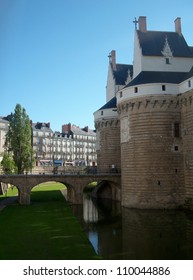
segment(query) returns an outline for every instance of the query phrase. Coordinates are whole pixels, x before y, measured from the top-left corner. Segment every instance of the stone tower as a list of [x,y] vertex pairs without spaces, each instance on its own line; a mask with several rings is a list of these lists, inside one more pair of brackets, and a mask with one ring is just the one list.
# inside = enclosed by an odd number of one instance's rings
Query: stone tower
[[124,87],[126,82],[128,78],[132,72],[132,65],[116,64],[116,53],[113,49],[109,55],[109,64],[107,81],[106,92],[106,99],[107,103],[94,113],[95,127],[97,132],[96,137],[97,164],[98,172],[120,172],[121,168],[121,162],[120,131],[120,122],[119,117],[117,111],[117,105],[116,92],[120,89]]
[[[117,74],[117,66],[114,51],[110,56],[110,60],[107,84],[107,103],[95,113],[95,122],[97,131],[98,143],[99,168],[104,169],[104,162],[109,162],[115,150],[120,150],[121,188],[121,202],[123,206],[133,208],[165,209],[182,207],[188,202],[193,202],[193,127],[192,123],[193,113],[193,47],[189,47],[182,34],[180,17],[175,20],[175,30],[171,32],[163,31],[148,31],[146,17],[138,18],[134,39],[134,54],[133,65],[127,65],[127,71]],[[116,111],[116,121],[111,123],[119,124],[120,137],[115,140],[112,136],[114,132],[108,124],[113,120],[112,115],[105,110],[110,110],[109,102],[114,100],[111,113]],[[116,78],[122,76],[122,83],[118,85]],[[110,149],[113,145],[112,154]]]
[[136,208],[175,208],[183,204],[184,198],[183,163],[183,152],[182,141],[179,130],[180,120],[180,106],[178,101],[178,97],[169,95],[158,95],[154,96],[133,98],[128,101],[119,102],[118,109],[120,115],[121,131],[121,161],[122,183],[122,205],[127,207]]
[[97,133],[97,142],[96,146],[97,156],[97,164],[98,172],[117,172],[121,170],[120,147],[120,123],[116,107],[116,99],[115,97],[105,105],[97,112],[95,114],[95,126]]
[[[182,132],[183,142],[183,159],[184,173],[185,195],[185,203],[192,207],[193,205],[193,120],[193,89],[190,90],[180,95],[181,113]],[[187,82],[187,86],[191,86],[192,88],[191,84],[193,83],[193,79],[192,78],[185,81]]]

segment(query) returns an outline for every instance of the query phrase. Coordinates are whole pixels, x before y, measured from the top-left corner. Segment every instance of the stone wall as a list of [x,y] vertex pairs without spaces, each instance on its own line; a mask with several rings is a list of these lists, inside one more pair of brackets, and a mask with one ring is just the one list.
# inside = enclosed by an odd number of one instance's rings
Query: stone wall
[[118,111],[120,115],[121,129],[121,158],[122,180],[122,205],[131,208],[176,208],[184,203],[184,183],[183,160],[183,148],[181,135],[175,138],[174,131],[175,123],[180,123],[180,108],[178,96],[166,95],[160,95],[141,98],[136,98],[122,103],[118,105]]
[[192,201],[193,199],[193,91],[188,92],[188,93],[181,95],[180,99],[181,103],[181,108],[182,128],[183,143],[184,163],[184,167],[185,193],[186,199],[188,203]]
[[[116,171],[120,172],[121,168],[120,151],[120,124],[119,120],[115,119],[111,119],[103,121],[101,120],[95,123],[95,125],[97,132],[97,142],[98,140],[97,147],[97,166],[98,172],[103,172],[103,173],[107,172]],[[112,166],[114,166],[116,170],[112,170]]]

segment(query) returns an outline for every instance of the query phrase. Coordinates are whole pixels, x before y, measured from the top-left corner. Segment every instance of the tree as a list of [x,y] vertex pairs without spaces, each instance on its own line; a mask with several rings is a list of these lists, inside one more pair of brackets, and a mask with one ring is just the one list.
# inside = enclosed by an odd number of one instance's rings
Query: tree
[[14,113],[12,113],[9,117],[9,127],[8,131],[6,135],[5,147],[6,147],[8,153],[12,152],[13,158],[13,160],[17,168],[18,174],[21,174],[32,169],[34,160],[33,154],[33,150],[31,142],[32,141],[31,128],[30,121],[25,109],[19,104],[17,104]]
[[1,163],[4,173],[9,174],[11,174],[15,172],[17,168],[16,168],[15,164],[11,155],[6,152],[5,152],[3,156],[3,161],[2,159]]

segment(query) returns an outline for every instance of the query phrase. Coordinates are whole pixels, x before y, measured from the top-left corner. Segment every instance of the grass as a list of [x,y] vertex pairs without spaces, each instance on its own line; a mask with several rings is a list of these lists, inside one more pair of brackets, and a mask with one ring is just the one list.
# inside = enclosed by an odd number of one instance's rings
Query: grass
[[89,193],[97,186],[97,182],[93,182],[89,184],[84,188],[84,192],[87,193],[88,192]]
[[49,184],[42,184],[34,189],[31,195],[31,205],[27,206],[21,206],[17,204],[8,206],[1,211],[0,212],[0,259],[9,260],[29,260],[33,259],[36,260],[40,259],[51,260],[74,259],[78,260],[83,259],[96,259],[98,258],[95,253],[83,230],[71,211],[70,207],[59,190],[65,186],[57,183]]
[[16,187],[10,188],[12,187],[10,187],[7,192],[6,194],[0,195],[0,201],[1,201],[6,198],[12,196],[14,196],[18,194],[18,191]]

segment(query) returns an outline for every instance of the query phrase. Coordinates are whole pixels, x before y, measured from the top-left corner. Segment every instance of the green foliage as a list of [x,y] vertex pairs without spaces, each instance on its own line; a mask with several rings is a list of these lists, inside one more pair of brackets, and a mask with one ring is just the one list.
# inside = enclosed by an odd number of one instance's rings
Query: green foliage
[[3,170],[3,172],[6,174],[10,174],[14,173],[17,169],[17,168],[13,160],[12,156],[6,152],[5,152],[3,156],[3,161],[2,159],[1,163]]
[[14,114],[12,113],[9,117],[9,129],[6,135],[6,137],[5,146],[8,152],[12,152],[13,156],[13,160],[15,164],[17,167],[18,174],[24,173],[24,171],[28,171],[32,169],[34,160],[33,153],[32,142],[31,144],[32,135],[30,121],[25,109],[19,104],[17,104],[15,108]]

